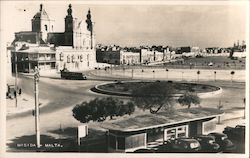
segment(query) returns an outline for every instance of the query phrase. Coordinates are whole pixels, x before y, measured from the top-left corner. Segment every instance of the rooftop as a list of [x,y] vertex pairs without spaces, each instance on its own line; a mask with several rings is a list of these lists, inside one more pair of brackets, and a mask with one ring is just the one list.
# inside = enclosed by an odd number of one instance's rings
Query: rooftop
[[27,46],[27,48],[25,49],[21,49],[16,52],[23,53],[45,53],[54,54],[57,52],[50,47],[48,46]]
[[220,110],[212,108],[204,108],[198,107],[200,108],[194,108],[186,109],[188,108],[183,109],[175,110],[177,111],[171,113],[167,112],[160,112],[156,114],[148,114],[133,116],[130,117],[122,120],[115,120],[111,122],[105,122],[102,124],[103,128],[125,132],[129,132],[147,129],[150,128],[155,128],[169,125],[181,123],[198,120],[215,117],[223,114],[224,112]]

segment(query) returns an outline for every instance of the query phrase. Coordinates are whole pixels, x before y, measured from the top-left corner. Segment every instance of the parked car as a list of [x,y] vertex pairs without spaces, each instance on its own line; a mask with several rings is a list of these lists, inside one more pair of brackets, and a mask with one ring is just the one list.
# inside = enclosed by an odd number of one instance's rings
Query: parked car
[[154,153],[156,152],[152,149],[142,148],[144,149],[138,149],[133,152],[135,153]]
[[232,140],[241,140],[239,141],[245,140],[245,125],[238,125],[234,127],[230,127],[228,126],[225,128],[224,129],[223,133],[226,134],[227,134],[228,138]]
[[219,144],[220,146],[219,151],[226,152],[233,152],[236,148],[235,146],[229,138],[228,140],[228,136],[226,134],[222,133],[218,133],[214,132],[214,133],[207,134],[210,136],[214,136],[215,138],[215,142]]
[[214,65],[211,61],[208,65],[209,66],[213,66]]
[[157,147],[157,151],[155,151],[161,153],[170,152],[182,152],[186,153],[193,152],[197,152],[199,151],[201,147],[199,142],[195,139],[191,138],[177,138],[175,139],[169,139],[168,141],[164,142],[164,144]]
[[200,135],[194,138],[197,140],[198,140],[201,146],[201,148],[200,152],[219,152],[219,147],[220,149],[219,143],[218,145],[215,141],[215,137],[214,136],[204,135]]

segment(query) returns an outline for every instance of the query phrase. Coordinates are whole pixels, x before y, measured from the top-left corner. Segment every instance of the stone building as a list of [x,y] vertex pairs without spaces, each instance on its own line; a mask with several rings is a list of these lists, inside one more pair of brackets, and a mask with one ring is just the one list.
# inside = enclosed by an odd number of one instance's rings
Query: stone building
[[32,24],[32,31],[23,31],[15,33],[15,38],[12,44],[12,48],[8,48],[11,52],[12,72],[15,72],[15,68],[17,64],[17,72],[33,72],[36,66],[39,68],[41,73],[46,72],[56,71],[58,72],[64,68],[66,68],[71,71],[80,71],[84,70],[93,69],[96,63],[95,47],[95,38],[93,32],[93,23],[91,19],[91,12],[89,9],[85,20],[79,20],[73,17],[72,12],[72,7],[70,3],[65,20],[65,32],[54,32],[54,27],[55,21],[50,19],[42,4],[41,3],[40,9],[31,20]]

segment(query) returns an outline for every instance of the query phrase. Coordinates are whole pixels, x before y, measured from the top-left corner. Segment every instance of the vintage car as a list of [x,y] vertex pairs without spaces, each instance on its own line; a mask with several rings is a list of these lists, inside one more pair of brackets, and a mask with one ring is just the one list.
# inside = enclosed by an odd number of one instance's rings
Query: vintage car
[[226,129],[225,127],[223,133],[227,135],[229,139],[234,140],[245,140],[245,125],[238,125],[234,127],[231,127],[227,126]]
[[219,147],[220,149],[219,143],[218,145],[215,141],[215,137],[214,136],[204,135],[200,135],[194,138],[197,140],[198,140],[201,146],[201,148],[200,152],[206,152],[204,153],[210,152],[208,153],[213,152],[219,152]]
[[228,137],[226,134],[222,133],[213,132],[215,133],[211,133],[207,134],[210,136],[214,136],[215,138],[215,142],[219,144],[220,145],[220,149],[219,150],[223,152],[233,152],[236,148],[236,147]]
[[198,152],[201,148],[200,144],[196,139],[190,138],[177,138],[175,139],[170,139],[163,144],[158,146],[156,152],[161,153],[169,152],[180,153],[180,152],[189,153]]
[[152,149],[142,148],[144,149],[138,149],[133,152],[135,153],[152,153],[156,152]]

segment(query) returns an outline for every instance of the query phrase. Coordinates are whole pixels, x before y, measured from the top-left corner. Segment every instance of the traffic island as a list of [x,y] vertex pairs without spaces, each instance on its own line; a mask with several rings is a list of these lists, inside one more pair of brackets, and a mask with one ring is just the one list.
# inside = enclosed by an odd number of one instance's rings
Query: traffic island
[[132,91],[139,87],[154,83],[155,82],[159,82],[164,87],[173,86],[175,90],[175,92],[174,97],[178,97],[182,95],[187,92],[190,92],[197,93],[198,96],[202,98],[203,97],[210,97],[210,96],[218,94],[222,92],[222,88],[216,86],[204,84],[200,84],[189,82],[190,83],[186,82],[161,81],[157,80],[158,81],[120,81],[112,82],[96,85],[95,87],[91,88],[91,91],[98,93],[109,95],[122,96],[128,96],[128,97],[132,96]]

